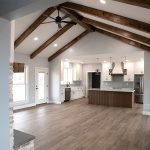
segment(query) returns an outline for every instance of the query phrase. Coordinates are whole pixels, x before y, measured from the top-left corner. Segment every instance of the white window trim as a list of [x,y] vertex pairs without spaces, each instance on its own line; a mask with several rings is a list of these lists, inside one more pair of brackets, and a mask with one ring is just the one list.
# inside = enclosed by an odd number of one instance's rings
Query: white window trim
[[14,102],[14,106],[17,106],[25,104],[29,102],[29,68],[26,64],[24,67],[25,67],[24,71],[25,69],[25,100],[24,101]]

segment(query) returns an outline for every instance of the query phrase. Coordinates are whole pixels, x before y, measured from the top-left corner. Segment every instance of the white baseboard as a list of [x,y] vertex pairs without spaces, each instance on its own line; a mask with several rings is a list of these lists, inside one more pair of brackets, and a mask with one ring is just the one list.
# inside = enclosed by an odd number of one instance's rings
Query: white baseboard
[[143,115],[150,115],[150,112],[146,111],[143,111]]
[[30,103],[32,104],[27,104],[18,106],[14,106],[14,110],[17,110],[27,108],[36,106],[36,104],[34,103]]
[[143,111],[143,115],[150,115],[150,104],[144,104]]
[[48,103],[53,104],[61,104],[63,102],[57,101],[51,101]]

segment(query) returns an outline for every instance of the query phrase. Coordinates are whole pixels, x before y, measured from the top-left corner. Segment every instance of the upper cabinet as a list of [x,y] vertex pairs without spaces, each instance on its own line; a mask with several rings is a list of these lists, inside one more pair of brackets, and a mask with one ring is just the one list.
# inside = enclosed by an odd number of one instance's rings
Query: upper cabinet
[[78,63],[73,63],[73,81],[81,81],[82,79],[82,64]]
[[126,70],[127,68],[127,75],[124,75],[124,81],[134,81],[134,64],[131,62],[126,62],[125,67]]
[[110,63],[103,63],[102,66],[102,81],[111,81],[111,75],[109,75]]
[[61,64],[61,84],[72,84],[73,80],[72,78],[73,70],[73,64],[67,61],[62,61]]
[[144,61],[137,61],[139,62],[135,62],[134,69],[134,74],[144,74]]

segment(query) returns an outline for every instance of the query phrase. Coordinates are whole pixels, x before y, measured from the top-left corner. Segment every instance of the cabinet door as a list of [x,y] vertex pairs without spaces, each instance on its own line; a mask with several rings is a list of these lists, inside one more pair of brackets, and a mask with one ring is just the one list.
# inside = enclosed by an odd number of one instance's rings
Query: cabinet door
[[129,62],[127,64],[126,62],[127,75],[124,76],[124,81],[134,81],[134,67],[133,63]]
[[109,75],[110,64],[108,63],[103,63],[102,66],[102,81],[111,81],[111,75]]
[[73,64],[73,80],[76,81],[82,80],[82,64]]
[[134,69],[134,74],[144,74],[144,61],[137,61],[139,62],[135,62]]

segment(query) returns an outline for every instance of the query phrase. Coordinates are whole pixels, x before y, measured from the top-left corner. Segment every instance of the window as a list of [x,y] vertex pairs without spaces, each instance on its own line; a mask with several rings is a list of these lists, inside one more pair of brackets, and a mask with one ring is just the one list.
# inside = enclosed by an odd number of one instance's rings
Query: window
[[17,72],[13,74],[13,101],[16,103],[21,102],[25,102],[27,99],[27,67],[25,67],[24,72]]

